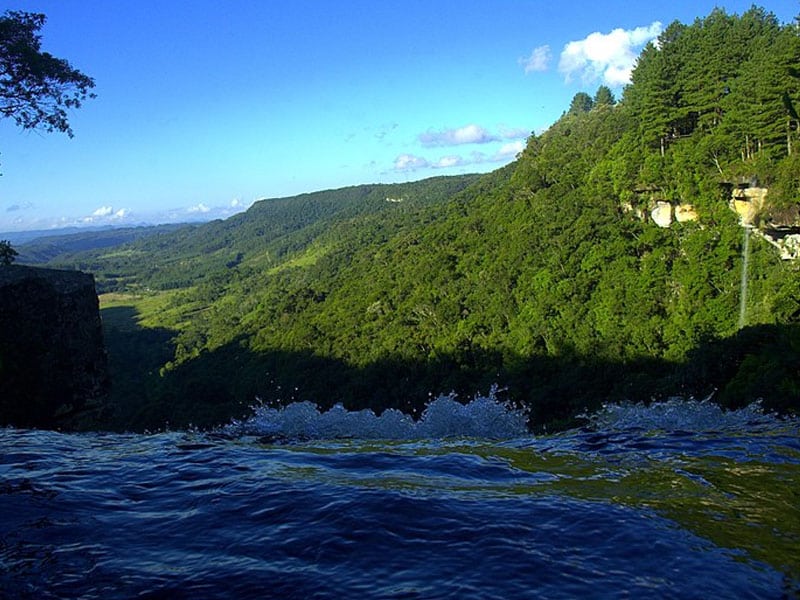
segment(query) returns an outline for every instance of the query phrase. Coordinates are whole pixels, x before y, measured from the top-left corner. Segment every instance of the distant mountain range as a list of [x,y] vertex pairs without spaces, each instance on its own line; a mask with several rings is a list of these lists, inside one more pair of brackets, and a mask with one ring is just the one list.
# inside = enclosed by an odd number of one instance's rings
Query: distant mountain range
[[89,227],[91,228],[75,227],[58,228],[39,230],[14,231],[6,232],[0,232],[0,239],[8,240],[14,245],[24,244],[41,237],[50,236],[55,236],[70,235],[76,233],[84,232],[88,230],[95,231],[104,231],[112,228],[104,225],[104,227]]
[[74,227],[52,230],[43,230],[0,234],[0,239],[6,239],[19,248],[18,262],[25,264],[40,264],[58,260],[63,257],[80,252],[117,246],[159,233],[171,232],[187,225],[184,224],[166,224],[164,225],[147,225],[119,228],[108,227],[94,228],[82,228]]

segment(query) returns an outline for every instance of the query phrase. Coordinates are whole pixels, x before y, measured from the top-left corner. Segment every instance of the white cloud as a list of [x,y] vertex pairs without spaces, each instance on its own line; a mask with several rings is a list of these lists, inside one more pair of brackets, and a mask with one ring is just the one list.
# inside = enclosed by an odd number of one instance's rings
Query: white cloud
[[428,167],[429,165],[428,161],[421,157],[410,154],[400,154],[395,160],[393,169],[402,171],[411,170]]
[[532,72],[538,72],[545,71],[549,68],[549,64],[551,59],[551,51],[549,45],[543,45],[534,49],[529,57],[522,57],[518,59],[518,64],[523,66],[525,74],[528,74]]
[[265,198],[255,199],[248,201],[243,200],[239,197],[232,197],[234,198],[219,203],[201,202],[191,206],[175,207],[153,216],[153,220],[160,222],[180,222],[184,221],[203,222],[215,219],[224,219],[234,214],[244,211],[255,202]]
[[211,210],[208,206],[203,203],[199,203],[196,205],[192,206],[187,209],[187,212],[192,213],[207,213]]
[[468,163],[461,157],[456,155],[452,155],[443,157],[431,165],[435,168],[450,168],[463,165]]
[[106,223],[110,223],[116,221],[122,221],[130,217],[130,210],[123,208],[115,211],[112,206],[101,206],[94,211],[88,216],[82,217],[70,222],[67,217],[63,217],[62,222],[55,226],[67,226],[83,224],[88,225],[94,225]]
[[439,131],[429,130],[419,135],[418,140],[425,147],[450,146],[468,144],[482,144],[497,141],[498,137],[479,125],[474,124],[470,124],[459,128],[444,129]]
[[506,143],[498,150],[494,157],[497,161],[515,158],[519,153],[523,151],[525,147],[525,143],[521,141],[516,141],[514,142]]
[[513,128],[499,124],[493,132],[478,125],[473,124],[462,127],[435,131],[431,129],[418,136],[418,140],[425,148],[477,144],[494,144],[495,152],[474,150],[468,153],[446,155],[434,158],[408,153],[400,154],[394,159],[393,171],[412,171],[420,169],[450,169],[472,165],[501,162],[507,162],[514,159],[525,147],[530,131],[526,128]]
[[656,39],[663,29],[661,23],[656,21],[650,25],[630,30],[616,29],[606,34],[594,32],[582,40],[568,42],[561,53],[558,68],[568,82],[576,73],[586,83],[599,80],[610,86],[621,86],[630,82],[630,75],[635,63],[639,50],[647,43]]
[[92,214],[92,217],[105,217],[111,215],[113,212],[113,208],[110,206],[102,206],[94,211]]
[[497,151],[490,155],[483,152],[473,151],[468,156],[454,155],[448,155],[435,160],[429,160],[423,157],[407,154],[399,155],[395,161],[394,169],[400,171],[414,170],[423,168],[444,169],[489,163],[508,162],[515,159],[518,154],[524,150],[526,142],[518,140],[503,144]]

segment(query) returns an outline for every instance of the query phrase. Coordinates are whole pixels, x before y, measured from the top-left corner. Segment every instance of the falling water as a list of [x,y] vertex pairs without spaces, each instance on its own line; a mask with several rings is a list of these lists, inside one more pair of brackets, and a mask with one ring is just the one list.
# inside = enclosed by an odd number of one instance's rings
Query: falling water
[[750,225],[744,225],[743,258],[740,294],[740,306],[738,328],[741,329],[745,326],[746,322],[747,289],[748,285],[749,246]]

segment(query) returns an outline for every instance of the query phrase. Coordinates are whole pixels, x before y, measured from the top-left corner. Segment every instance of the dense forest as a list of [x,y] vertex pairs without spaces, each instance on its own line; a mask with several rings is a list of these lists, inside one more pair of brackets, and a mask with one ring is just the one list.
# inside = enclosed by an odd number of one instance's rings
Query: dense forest
[[[740,16],[717,10],[691,24],[672,23],[640,56],[629,84],[618,101],[605,86],[592,95],[581,92],[549,130],[531,137],[516,162],[486,175],[436,178],[408,184],[361,186],[260,202],[246,212],[226,220],[151,235],[121,246],[60,255],[56,264],[95,272],[103,299],[103,314],[115,392],[106,425],[124,429],[214,424],[244,413],[254,401],[311,400],[324,407],[339,402],[350,408],[419,410],[434,395],[456,391],[465,398],[499,384],[504,397],[529,407],[533,426],[573,425],[577,414],[611,400],[643,401],[671,395],[711,397],[724,405],[738,406],[761,398],[768,408],[796,412],[800,404],[800,261],[782,260],[775,248],[753,234],[744,253],[747,230],[730,207],[731,189],[745,180],[768,189],[768,200],[753,220],[754,231],[800,226],[800,35],[797,24],[784,24],[755,7]],[[647,216],[658,202],[690,206],[697,218],[660,227]]]

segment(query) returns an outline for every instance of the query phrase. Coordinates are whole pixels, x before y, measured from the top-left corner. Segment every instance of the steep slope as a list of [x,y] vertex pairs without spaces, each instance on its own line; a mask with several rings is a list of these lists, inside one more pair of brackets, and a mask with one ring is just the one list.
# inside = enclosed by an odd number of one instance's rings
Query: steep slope
[[[362,237],[314,261],[275,272],[251,273],[232,283],[177,338],[176,366],[239,341],[254,357],[288,353],[305,358],[255,361],[282,389],[297,388],[297,396],[323,403],[342,401],[354,406],[420,405],[432,391],[476,392],[496,382],[508,386],[511,397],[530,406],[536,419],[567,418],[583,408],[610,399],[639,398],[676,392],[707,394],[729,381],[704,379],[691,359],[705,343],[735,335],[738,324],[742,234],[718,187],[714,197],[698,198],[702,220],[666,230],[625,213],[600,173],[629,126],[628,114],[621,106],[566,116],[530,147],[516,165],[492,175],[420,217],[423,222],[408,222],[382,236]],[[755,244],[749,258],[754,274],[748,323],[789,323],[797,321],[800,293],[795,265],[785,264],[765,244]],[[786,396],[778,389],[793,382],[790,358],[770,387],[763,384],[760,393],[779,406]],[[322,379],[309,372],[308,356],[337,361]],[[740,385],[758,370],[752,361],[744,370],[732,369]],[[264,380],[253,388],[263,397],[277,397]],[[722,400],[754,400],[723,389]]]

